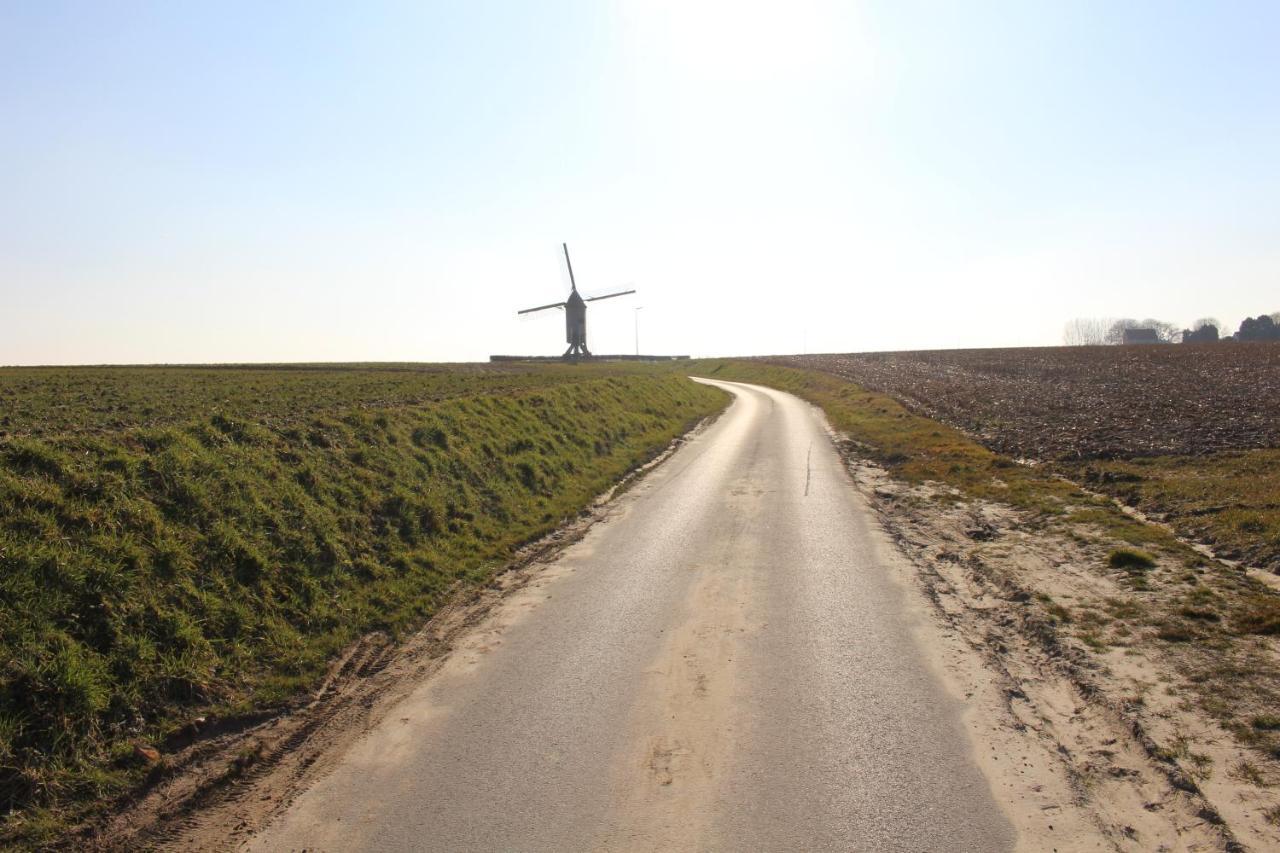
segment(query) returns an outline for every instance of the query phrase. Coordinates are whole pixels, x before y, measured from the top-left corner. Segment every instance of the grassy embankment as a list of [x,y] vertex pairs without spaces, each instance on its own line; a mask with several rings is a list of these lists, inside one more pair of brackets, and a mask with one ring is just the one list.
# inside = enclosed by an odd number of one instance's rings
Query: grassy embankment
[[421,623],[461,585],[482,584],[521,544],[550,531],[727,399],[722,393],[655,369],[546,366],[533,369],[66,369],[0,371],[0,679],[0,807],[9,812],[0,842],[32,844],[153,772],[134,747],[158,744],[196,714],[222,717],[279,706],[318,680],[331,657],[366,631],[400,632]]
[[[1062,629],[1092,651],[1153,643],[1177,660],[1189,693],[1243,743],[1271,758],[1280,758],[1280,723],[1274,714],[1280,700],[1280,673],[1270,646],[1272,636],[1280,635],[1280,596],[1242,572],[1206,559],[1161,527],[1130,518],[1108,499],[1097,497],[1044,469],[1022,466],[980,445],[960,431],[910,412],[889,396],[868,391],[831,374],[745,361],[701,360],[685,367],[693,375],[758,383],[791,392],[821,407],[834,427],[855,443],[860,453],[885,467],[892,476],[911,483],[941,483],[955,492],[938,491],[934,500],[987,500],[1022,510],[1033,529],[1053,530],[1087,545],[1096,556],[1096,571],[1116,580],[1123,594],[1091,606],[1065,607],[1045,595],[1036,601]],[[1222,467],[1219,485],[1202,487],[1217,496],[1252,483],[1265,492],[1276,474]],[[1149,473],[1142,483],[1151,483],[1151,461],[1129,462]]]
[[1280,573],[1280,449],[1259,449],[1192,456],[1167,456],[1121,460],[1103,460],[1058,466],[1065,474],[1120,499],[1143,512],[1163,518],[1181,534],[1212,546],[1217,554]]

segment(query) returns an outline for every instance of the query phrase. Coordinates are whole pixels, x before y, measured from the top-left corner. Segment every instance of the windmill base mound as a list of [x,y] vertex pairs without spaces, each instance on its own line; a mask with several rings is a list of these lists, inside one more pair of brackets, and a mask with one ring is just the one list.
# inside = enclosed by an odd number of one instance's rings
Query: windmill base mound
[[691,357],[687,355],[670,355],[594,354],[590,356],[532,356],[510,355],[492,355],[488,358],[491,363],[500,362],[530,361],[534,362],[619,361],[666,361],[687,360]]

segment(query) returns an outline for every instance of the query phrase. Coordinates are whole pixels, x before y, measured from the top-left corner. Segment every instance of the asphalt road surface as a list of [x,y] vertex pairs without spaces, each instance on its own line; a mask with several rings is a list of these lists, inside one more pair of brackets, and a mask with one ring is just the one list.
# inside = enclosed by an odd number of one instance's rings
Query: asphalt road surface
[[737,397],[725,414],[619,500],[613,512],[458,645],[447,663],[342,758],[336,769],[299,797],[248,849],[266,851],[887,850],[992,851],[1010,849],[1015,837],[970,755],[957,700],[945,693],[913,639],[903,592],[885,569],[889,555],[871,534],[869,511],[855,492],[815,410],[795,397],[753,386],[715,382]]

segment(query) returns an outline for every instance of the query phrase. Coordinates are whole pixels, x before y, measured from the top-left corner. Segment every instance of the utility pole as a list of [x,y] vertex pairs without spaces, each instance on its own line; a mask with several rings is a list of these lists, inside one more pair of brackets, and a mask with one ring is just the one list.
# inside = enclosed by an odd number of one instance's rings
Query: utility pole
[[643,306],[634,307],[634,315],[633,313],[634,321],[635,345],[635,354],[638,358],[639,354],[638,331],[638,321],[639,311],[643,309]]

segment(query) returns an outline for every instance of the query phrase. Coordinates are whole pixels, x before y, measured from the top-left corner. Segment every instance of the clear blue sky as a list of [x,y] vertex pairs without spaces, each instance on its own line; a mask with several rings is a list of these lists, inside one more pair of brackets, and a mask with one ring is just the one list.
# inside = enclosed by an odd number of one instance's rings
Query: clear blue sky
[[568,240],[582,287],[590,295],[634,283],[641,293],[592,307],[591,341],[596,351],[630,351],[637,312],[643,350],[708,354],[1054,344],[1071,316],[1152,316],[1183,324],[1211,314],[1231,323],[1280,305],[1280,2],[1172,2],[676,2],[131,3],[0,2],[0,364],[318,360],[472,360],[497,352],[558,352],[563,346],[559,311],[517,320],[514,310],[563,298],[557,244]]

